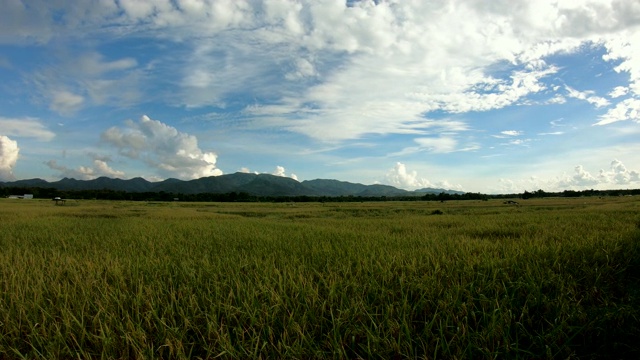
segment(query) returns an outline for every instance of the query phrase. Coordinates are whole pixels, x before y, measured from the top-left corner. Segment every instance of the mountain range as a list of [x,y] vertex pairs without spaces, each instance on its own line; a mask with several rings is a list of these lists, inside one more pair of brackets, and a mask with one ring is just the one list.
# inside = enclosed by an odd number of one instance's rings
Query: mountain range
[[411,191],[396,188],[392,186],[379,184],[367,185],[336,180],[324,179],[307,180],[300,182],[290,178],[266,174],[238,173],[187,180],[181,180],[172,178],[157,182],[151,182],[139,177],[125,180],[116,178],[101,177],[90,180],[78,180],[71,178],[50,182],[38,178],[8,182],[0,182],[0,187],[51,188],[59,190],[109,190],[131,192],[164,192],[178,194],[216,193],[221,194],[234,192],[262,196],[326,196],[330,197],[347,196],[375,197],[380,196],[420,196],[430,193],[463,194],[464,192],[443,189],[427,188]]

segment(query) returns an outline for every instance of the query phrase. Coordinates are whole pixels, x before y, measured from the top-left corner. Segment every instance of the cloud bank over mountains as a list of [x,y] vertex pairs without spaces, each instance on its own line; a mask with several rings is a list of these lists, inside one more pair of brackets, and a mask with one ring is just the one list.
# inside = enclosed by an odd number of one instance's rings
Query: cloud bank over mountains
[[[460,0],[445,1],[227,0],[80,0],[72,4],[42,0],[11,0],[0,14],[0,76],[6,85],[0,91],[0,134],[3,138],[2,177],[48,170],[48,174],[89,178],[98,176],[194,179],[249,168],[295,178],[334,178],[367,183],[378,181],[409,188],[434,186],[471,191],[521,191],[532,186],[547,189],[637,185],[640,112],[640,3],[630,0],[528,1],[524,2]],[[599,155],[588,159],[580,157],[588,148]],[[613,161],[617,163],[601,171],[596,170]],[[282,164],[296,173],[287,175]]]

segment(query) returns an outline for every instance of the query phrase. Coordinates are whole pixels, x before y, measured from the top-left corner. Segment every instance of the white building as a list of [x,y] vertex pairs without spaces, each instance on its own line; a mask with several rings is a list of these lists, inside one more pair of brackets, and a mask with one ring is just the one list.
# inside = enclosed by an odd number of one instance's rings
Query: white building
[[13,199],[33,199],[33,194],[26,194],[22,195],[9,195],[8,198]]

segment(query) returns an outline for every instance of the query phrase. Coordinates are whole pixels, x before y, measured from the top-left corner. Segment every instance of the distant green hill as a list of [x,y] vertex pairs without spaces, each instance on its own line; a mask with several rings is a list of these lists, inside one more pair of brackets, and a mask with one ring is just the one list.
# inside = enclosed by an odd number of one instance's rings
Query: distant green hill
[[130,192],[158,192],[192,194],[208,193],[221,194],[234,192],[262,196],[325,196],[329,197],[350,196],[376,197],[381,196],[420,196],[431,193],[464,194],[461,192],[442,189],[422,189],[414,191],[409,191],[382,184],[366,185],[336,180],[326,179],[309,180],[300,182],[294,179],[267,174],[238,173],[201,178],[187,181],[172,178],[157,182],[150,182],[142,178],[124,179],[117,179],[102,177],[90,180],[80,180],[69,178],[65,178],[58,181],[50,182],[40,179],[21,180],[12,182],[0,182],[0,187],[28,187],[51,188],[59,190],[110,190]]

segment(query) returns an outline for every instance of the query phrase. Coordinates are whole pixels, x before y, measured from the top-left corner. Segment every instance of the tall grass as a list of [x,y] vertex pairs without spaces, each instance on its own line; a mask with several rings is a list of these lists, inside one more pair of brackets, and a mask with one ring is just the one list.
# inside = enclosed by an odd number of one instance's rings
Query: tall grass
[[607,199],[532,200],[517,208],[497,202],[301,204],[205,204],[100,202],[70,202],[64,207],[42,201],[0,200],[0,358],[374,358],[630,358],[640,353],[640,202],[634,198]]

